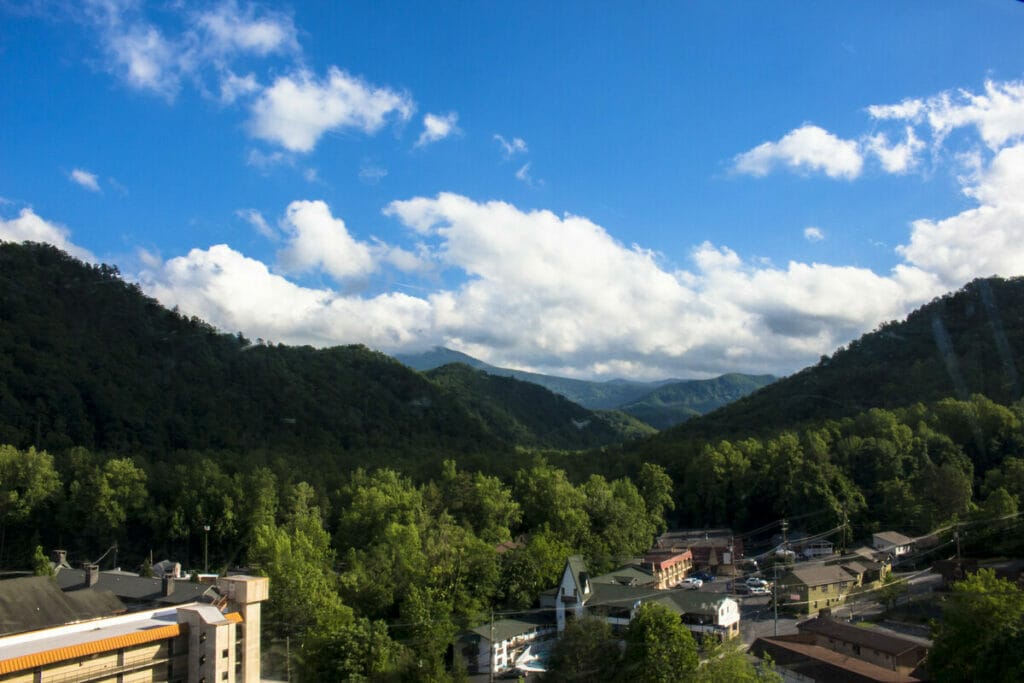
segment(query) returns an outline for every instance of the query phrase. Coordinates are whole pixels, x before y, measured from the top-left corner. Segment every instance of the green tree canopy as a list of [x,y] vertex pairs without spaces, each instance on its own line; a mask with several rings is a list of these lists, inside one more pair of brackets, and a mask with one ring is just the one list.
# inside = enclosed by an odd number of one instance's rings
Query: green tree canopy
[[630,623],[625,636],[626,648],[623,659],[622,676],[624,680],[646,683],[673,683],[691,678],[696,671],[699,662],[696,644],[690,632],[682,622],[679,616],[664,606],[656,603],[643,603]]
[[615,678],[620,658],[620,650],[607,622],[597,617],[586,616],[567,625],[552,650],[545,680],[560,681],[609,681]]
[[996,577],[992,570],[982,569],[953,585],[952,593],[945,600],[942,620],[937,622],[933,646],[928,659],[928,670],[938,683],[965,683],[977,681],[1024,681],[1024,660],[1020,659],[1024,647],[1024,592],[1014,583]]

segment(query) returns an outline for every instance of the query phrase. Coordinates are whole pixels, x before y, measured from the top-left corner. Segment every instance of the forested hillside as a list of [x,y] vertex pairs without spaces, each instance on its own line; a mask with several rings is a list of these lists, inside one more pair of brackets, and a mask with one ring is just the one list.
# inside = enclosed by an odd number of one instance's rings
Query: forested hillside
[[1024,277],[1007,279],[995,278],[977,280],[911,313],[905,321],[888,322],[809,367],[710,414],[680,426],[663,436],[668,441],[696,436],[762,433],[825,419],[851,416],[871,408],[894,408],[951,397],[965,399],[976,392],[1005,405],[1021,399],[1024,368]]
[[845,534],[859,537],[886,526],[924,534],[943,524],[984,511],[1015,512],[1024,498],[1024,415],[1020,377],[1024,369],[1024,278],[978,280],[913,312],[905,322],[889,322],[817,364],[708,415],[690,421],[603,458],[606,473],[629,471],[644,462],[663,465],[677,484],[677,523],[684,525],[729,525],[740,529],[760,526],[765,519],[811,518],[814,529],[838,528],[849,522]]
[[506,442],[531,447],[550,447],[562,449],[577,449],[584,445],[594,447],[621,441],[625,432],[636,438],[656,433],[653,428],[623,413],[613,416],[607,413],[592,412],[538,385],[509,377],[495,376],[460,363],[431,370],[425,374],[467,412],[481,421],[488,430]]
[[[490,453],[524,445],[573,449],[593,446],[623,439],[615,430],[583,409],[549,416],[542,435],[522,426],[510,432],[504,422],[485,419],[465,408],[487,403],[490,417],[507,410],[500,396],[484,396],[482,385],[475,388],[473,402],[461,396],[450,381],[444,389],[391,358],[358,346],[320,349],[266,345],[218,332],[202,321],[167,310],[121,279],[114,268],[87,266],[48,246],[1,244],[0,249],[0,443],[57,450],[75,446],[121,453],[167,454],[179,449],[286,450],[296,454],[330,454],[341,465],[353,466],[382,458],[389,462],[448,453]],[[532,403],[556,401],[554,395],[531,398]],[[594,424],[590,429],[575,429],[572,420]]]
[[773,375],[747,375],[736,373],[729,373],[712,379],[704,380],[690,380],[666,383],[637,400],[621,405],[620,410],[658,429],[666,429],[729,404],[777,380]]

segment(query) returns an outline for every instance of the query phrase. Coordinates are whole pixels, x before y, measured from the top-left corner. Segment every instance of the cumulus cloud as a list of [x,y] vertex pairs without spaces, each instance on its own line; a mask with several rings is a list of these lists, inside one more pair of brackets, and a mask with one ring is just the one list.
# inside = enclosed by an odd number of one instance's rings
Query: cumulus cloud
[[868,108],[869,115],[877,119],[893,119],[913,121],[926,120],[938,144],[955,129],[971,126],[976,127],[986,145],[994,151],[1020,140],[1024,134],[1024,81],[1013,81],[999,82],[989,80],[984,83],[984,92],[976,93],[966,89],[942,92],[929,98],[905,100],[897,105],[875,105]]
[[925,143],[916,137],[913,128],[907,127],[905,131],[905,138],[902,142],[890,144],[888,137],[882,132],[866,138],[865,145],[867,151],[877,156],[885,171],[896,174],[906,173],[918,165],[918,154],[925,148]]
[[31,241],[51,244],[86,262],[96,262],[95,256],[87,250],[73,243],[70,239],[70,231],[64,226],[44,220],[30,208],[23,208],[20,212],[18,217],[8,220],[0,218],[0,240],[15,242]]
[[457,126],[458,116],[457,112],[450,112],[444,115],[426,114],[423,121],[424,129],[421,133],[416,143],[416,147],[422,147],[445,138],[453,134],[460,132]]
[[939,221],[923,219],[914,222],[909,243],[896,248],[907,262],[936,275],[948,289],[957,287],[973,277],[993,275],[1011,276],[1021,274],[1024,269],[1024,186],[1024,143],[1000,151],[975,185],[966,189],[966,193],[980,202],[979,206]]
[[260,94],[252,107],[250,129],[253,135],[295,152],[310,152],[324,133],[334,130],[355,129],[371,135],[376,132],[392,117],[404,121],[410,118],[414,109],[414,103],[408,95],[383,87],[374,86],[333,66],[324,79],[316,79],[308,70],[280,77]]
[[779,165],[801,172],[823,172],[831,178],[854,179],[860,175],[864,163],[856,141],[842,139],[815,125],[808,124],[792,131],[776,142],[766,142],[734,158],[734,167],[737,172],[758,176],[766,175]]
[[184,256],[153,264],[139,275],[146,292],[168,306],[177,306],[228,331],[243,331],[247,334],[291,344],[335,345],[350,340],[358,340],[378,348],[393,349],[411,343],[421,330],[429,328],[429,304],[423,300],[396,293],[367,298],[341,295],[331,290],[301,287],[272,272],[260,261],[247,257],[225,245],[217,245],[204,250],[194,249]]
[[97,175],[85,170],[76,168],[70,172],[69,177],[73,182],[90,191],[95,192],[100,192],[100,187]]
[[528,152],[527,143],[522,138],[514,137],[510,140],[506,140],[501,134],[495,134],[494,138],[499,144],[504,152],[506,158],[510,158],[516,154]]
[[818,227],[811,226],[804,229],[803,234],[806,240],[810,242],[818,242],[824,240],[825,238],[824,232]]
[[287,208],[283,224],[288,236],[288,244],[278,255],[278,262],[289,273],[301,273],[321,268],[339,281],[366,276],[378,267],[369,245],[355,240],[348,231],[344,221],[333,216],[327,204],[322,201],[294,201]]

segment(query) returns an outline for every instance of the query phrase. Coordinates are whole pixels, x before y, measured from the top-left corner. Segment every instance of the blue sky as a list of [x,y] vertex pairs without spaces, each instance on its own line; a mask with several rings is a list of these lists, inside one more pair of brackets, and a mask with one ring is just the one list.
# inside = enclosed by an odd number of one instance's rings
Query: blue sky
[[390,352],[447,345],[496,364],[588,378],[708,377],[729,371],[791,373],[850,340],[977,276],[1023,274],[1024,250],[1024,3],[1007,0],[966,2],[606,3],[275,3],[100,0],[73,2],[0,1],[0,239],[50,241],[87,260],[112,263],[153,297],[228,330],[281,343],[362,344]]

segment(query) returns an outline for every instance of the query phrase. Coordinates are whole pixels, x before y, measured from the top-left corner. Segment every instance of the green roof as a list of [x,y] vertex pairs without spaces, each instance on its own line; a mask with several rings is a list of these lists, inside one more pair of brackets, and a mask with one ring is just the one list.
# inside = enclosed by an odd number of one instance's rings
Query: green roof
[[535,617],[505,618],[486,623],[469,630],[485,640],[493,642],[500,642],[525,634],[542,627],[554,627],[554,623],[539,615]]

